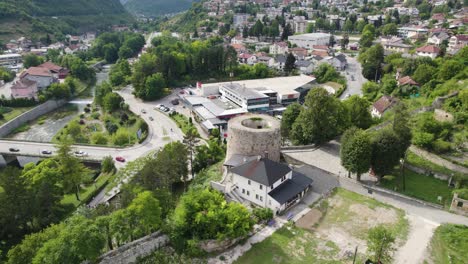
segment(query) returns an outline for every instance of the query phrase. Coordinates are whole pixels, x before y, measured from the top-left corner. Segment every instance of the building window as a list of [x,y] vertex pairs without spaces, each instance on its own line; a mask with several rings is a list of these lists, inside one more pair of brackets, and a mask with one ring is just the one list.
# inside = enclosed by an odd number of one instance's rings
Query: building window
[[248,181],[248,185],[251,185],[251,181],[249,179]]
[[271,184],[270,189],[273,190],[273,185],[272,186]]
[[259,197],[261,202],[262,200],[263,202],[263,197],[262,196]]
[[250,194],[250,193],[247,189],[247,196],[251,195]]
[[259,199],[259,197],[257,193],[255,196],[256,199]]
[[263,187],[260,183],[259,188],[261,191],[263,188]]
[[242,194],[245,194],[245,189],[242,189]]

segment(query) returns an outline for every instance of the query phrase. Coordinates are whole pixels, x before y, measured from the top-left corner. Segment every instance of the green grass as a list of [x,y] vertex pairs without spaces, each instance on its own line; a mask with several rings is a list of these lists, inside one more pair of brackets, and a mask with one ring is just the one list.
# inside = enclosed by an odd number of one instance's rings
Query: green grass
[[11,109],[13,110],[7,113],[3,114],[4,118],[0,120],[0,125],[2,125],[18,116],[27,111],[33,108],[34,108],[34,106],[32,107],[16,107]]
[[108,183],[112,176],[107,174],[101,173],[96,179],[96,181],[88,184],[80,191],[80,197],[81,201],[78,201],[75,194],[69,194],[65,195],[61,201],[61,204],[71,204],[75,207],[78,207],[83,201],[87,201],[90,197],[89,197],[95,190],[99,189],[103,186]]
[[443,224],[436,229],[432,238],[431,243],[431,256],[434,264],[443,264],[447,263],[458,264],[464,264],[468,259],[468,228],[467,226],[451,224]]
[[399,171],[395,170],[390,175],[386,175],[381,181],[381,186],[388,189],[401,193],[405,195],[436,204],[441,204],[437,199],[438,196],[442,196],[442,201],[442,205],[449,203],[452,197],[452,190],[448,186],[447,181],[440,180],[430,176],[422,175],[408,169],[404,169],[405,183],[405,190],[401,190],[402,182],[399,176]]
[[410,151],[407,152],[406,162],[417,167],[432,171],[432,172],[444,174],[449,176],[453,174],[455,175],[460,174],[447,168],[443,166],[441,166],[419,156]]
[[29,123],[26,123],[18,127],[11,132],[13,134],[24,132],[29,130],[31,127]]

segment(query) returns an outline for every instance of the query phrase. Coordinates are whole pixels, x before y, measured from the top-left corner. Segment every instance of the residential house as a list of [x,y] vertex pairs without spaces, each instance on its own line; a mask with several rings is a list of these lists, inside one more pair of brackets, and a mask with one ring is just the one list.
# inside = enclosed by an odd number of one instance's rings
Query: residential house
[[331,62],[330,64],[336,69],[340,71],[344,71],[346,69],[347,65],[347,60],[345,55],[343,54],[339,54],[337,55],[332,57],[330,61]]
[[301,33],[301,34],[306,32],[307,22],[304,16],[295,16],[293,19],[293,29],[295,33]]
[[289,52],[293,54],[297,60],[302,60],[306,58],[308,54],[307,49],[303,48],[291,48],[290,47]]
[[243,44],[244,38],[242,36],[238,35],[231,39],[231,44]]
[[69,73],[69,70],[63,67],[57,65],[49,61],[46,62],[38,66],[39,67],[47,68],[53,74],[54,78],[59,79],[65,79]]
[[233,17],[233,22],[234,28],[243,28],[248,22],[248,18],[251,16],[248,14],[235,14]]
[[397,83],[398,86],[410,85],[411,86],[418,86],[419,88],[419,83],[418,83],[415,81],[409,76],[405,76],[401,78],[398,78]]
[[267,56],[258,56],[257,59],[257,63],[262,63],[268,66],[269,67],[273,67],[275,63],[275,62],[274,58]]
[[259,158],[249,161],[241,165],[232,168],[228,170],[228,176],[236,194],[243,199],[257,206],[265,208],[270,208],[275,214],[279,214],[294,205],[300,202],[300,201],[312,186],[312,179],[300,173],[293,170],[287,165],[264,158]]
[[442,13],[434,13],[431,18],[431,20],[436,20],[438,22],[443,22],[445,19],[445,15]]
[[402,27],[398,28],[398,33],[399,37],[405,38],[418,37],[423,37],[427,36],[429,30],[426,28],[422,26],[413,26],[409,27]]
[[384,50],[392,52],[404,53],[408,53],[412,46],[407,44],[404,44],[402,40],[398,38],[394,39],[388,40],[383,43]]
[[26,79],[37,82],[37,88],[40,89],[46,88],[56,81],[56,80],[50,70],[46,68],[42,67],[31,67],[21,73],[20,78],[22,79]]
[[388,95],[384,95],[378,100],[374,103],[372,107],[371,114],[373,117],[377,117],[380,118],[386,111],[390,109],[396,104],[398,100],[397,99],[393,97]]
[[420,47],[416,49],[416,53],[418,56],[425,57],[429,57],[433,59],[437,57],[441,49],[434,45],[425,45],[427,46]]
[[230,45],[234,48],[238,55],[239,54],[244,53],[248,51],[244,44],[232,44]]
[[449,39],[450,37],[447,32],[443,31],[439,31],[441,32],[437,32],[431,33],[431,34],[427,41],[427,44],[431,45],[432,44],[438,46],[440,46],[444,41]]
[[256,56],[248,53],[242,53],[237,56],[239,61],[239,63],[243,64],[254,65],[256,61]]
[[288,46],[286,42],[277,42],[270,45],[269,49],[269,53],[275,55],[280,54],[284,54],[288,52]]
[[448,45],[449,49],[462,48],[468,45],[468,35],[455,35],[450,38],[449,43]]
[[30,80],[26,78],[24,78],[15,82],[11,87],[11,96],[14,98],[32,98],[37,99],[38,97],[38,91],[37,82],[35,81]]
[[276,69],[281,70],[283,70],[284,67],[286,62],[286,55],[277,55],[276,57],[276,61],[275,65]]
[[314,69],[313,66],[314,66],[312,62],[307,60],[296,60],[295,63],[296,68],[303,74],[310,74],[312,73]]

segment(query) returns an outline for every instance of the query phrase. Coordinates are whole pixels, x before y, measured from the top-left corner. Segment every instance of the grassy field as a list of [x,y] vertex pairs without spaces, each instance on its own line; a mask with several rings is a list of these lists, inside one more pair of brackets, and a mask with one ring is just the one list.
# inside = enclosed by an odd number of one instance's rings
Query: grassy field
[[78,201],[75,194],[69,194],[65,195],[61,201],[61,204],[71,204],[75,207],[77,207],[84,201],[86,201],[91,198],[89,196],[93,194],[94,191],[101,188],[111,180],[113,175],[110,175],[102,173],[96,178],[95,182],[90,183],[85,185],[80,192],[80,197],[81,201]]
[[210,187],[210,182],[213,181],[220,181],[222,178],[222,166],[223,162],[219,162],[219,163],[214,164],[207,168],[199,172],[191,182],[190,185],[190,189],[196,189],[196,190],[200,189],[201,190]]
[[[186,116],[179,114],[174,114],[176,115],[172,115],[171,117],[177,124],[179,128],[181,128],[182,131],[185,135],[189,130],[194,129],[197,131],[195,127],[192,123],[190,123],[188,118]],[[198,135],[198,132],[197,133]]]
[[[399,177],[399,171],[395,170],[392,174],[385,176],[381,181],[381,187],[382,187],[416,198],[426,201],[438,204],[443,204],[450,203],[452,196],[452,189],[448,187],[447,181],[440,180],[430,176],[426,176],[412,171],[404,168],[405,182],[405,190],[402,190],[402,181]],[[442,203],[437,200],[438,196],[441,196],[443,199]]]
[[32,107],[16,107],[12,108],[12,111],[8,112],[3,114],[4,118],[0,120],[0,125],[2,125],[7,122],[18,116],[23,113],[33,108],[34,108],[34,106]]
[[432,238],[430,248],[431,254],[431,258],[434,264],[443,264],[447,263],[458,264],[463,264],[467,263],[468,257],[468,226],[449,224],[443,224],[436,229]]
[[293,264],[306,263],[321,263],[325,264],[340,263],[352,263],[355,246],[358,246],[357,263],[363,263],[366,258],[366,237],[369,229],[379,224],[383,224],[391,229],[397,238],[397,245],[403,244],[407,237],[409,225],[403,211],[364,196],[341,189],[337,189],[333,195],[314,207],[314,209],[319,209],[323,215],[320,220],[309,229],[305,229],[293,226],[289,224],[278,230],[271,236],[260,243],[254,244],[250,250],[236,261],[236,264],[289,263]]

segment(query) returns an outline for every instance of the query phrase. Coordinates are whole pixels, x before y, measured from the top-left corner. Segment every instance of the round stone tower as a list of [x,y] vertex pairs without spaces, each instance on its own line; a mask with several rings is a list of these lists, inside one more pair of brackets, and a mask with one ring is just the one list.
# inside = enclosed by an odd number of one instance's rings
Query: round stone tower
[[228,123],[228,130],[227,149],[226,160],[228,160],[235,154],[246,156],[260,156],[279,162],[280,158],[281,135],[280,134],[280,121],[271,116],[260,114],[246,114],[231,119]]

